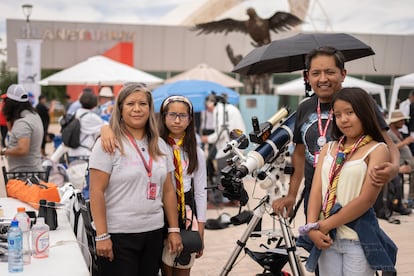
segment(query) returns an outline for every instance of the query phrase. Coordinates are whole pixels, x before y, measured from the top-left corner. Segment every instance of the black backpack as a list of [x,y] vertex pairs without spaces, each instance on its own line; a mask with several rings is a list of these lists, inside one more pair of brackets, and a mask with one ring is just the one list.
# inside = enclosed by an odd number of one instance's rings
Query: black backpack
[[68,147],[73,148],[77,148],[82,145],[81,144],[80,138],[81,126],[80,119],[84,116],[90,112],[86,112],[83,114],[78,118],[76,118],[75,114],[71,115],[67,115],[63,117],[60,123],[61,125],[61,136],[63,144]]

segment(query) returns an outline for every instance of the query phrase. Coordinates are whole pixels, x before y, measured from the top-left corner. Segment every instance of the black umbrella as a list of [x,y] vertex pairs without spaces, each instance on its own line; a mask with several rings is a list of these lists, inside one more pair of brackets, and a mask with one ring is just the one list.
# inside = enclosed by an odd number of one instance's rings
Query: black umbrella
[[232,71],[244,75],[290,72],[305,69],[305,57],[307,53],[316,48],[323,46],[329,46],[334,47],[342,52],[345,57],[345,61],[353,60],[375,54],[371,47],[354,37],[350,35],[342,33],[327,33],[305,34],[301,33],[285,39],[275,40],[267,45],[259,47],[253,50],[242,59],[235,67]]

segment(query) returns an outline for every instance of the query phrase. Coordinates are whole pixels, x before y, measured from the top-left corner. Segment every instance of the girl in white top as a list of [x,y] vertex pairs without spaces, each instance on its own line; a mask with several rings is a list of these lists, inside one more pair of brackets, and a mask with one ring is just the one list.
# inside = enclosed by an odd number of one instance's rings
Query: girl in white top
[[[372,185],[371,178],[367,176],[367,172],[377,165],[389,161],[390,155],[377,121],[370,96],[363,90],[359,88],[344,88],[335,95],[332,104],[334,117],[332,129],[332,136],[334,140],[324,146],[320,155],[313,180],[307,215],[307,233],[317,248],[323,250],[318,262],[320,275],[374,275],[374,270],[370,267],[359,242],[358,235],[355,231],[344,225],[360,217],[370,209],[376,200],[381,187]],[[338,202],[342,207],[338,212],[332,213],[332,207]],[[334,241],[329,233],[333,229],[338,230]]]
[[[196,137],[195,123],[192,104],[186,97],[180,96],[170,96],[164,100],[161,106],[159,120],[160,136],[170,145],[175,167],[173,178],[176,187],[180,226],[183,228],[187,227],[192,218],[192,229],[198,231],[202,239],[204,235],[204,224],[206,220],[207,199],[206,186],[206,163],[203,151],[197,144]],[[191,254],[191,258],[188,264],[180,264],[175,261],[176,254],[172,254],[165,248],[163,254],[163,272],[165,276],[174,275],[190,275],[190,270],[195,258],[201,257],[203,253],[203,249],[196,253]],[[194,213],[197,217],[192,217]]]

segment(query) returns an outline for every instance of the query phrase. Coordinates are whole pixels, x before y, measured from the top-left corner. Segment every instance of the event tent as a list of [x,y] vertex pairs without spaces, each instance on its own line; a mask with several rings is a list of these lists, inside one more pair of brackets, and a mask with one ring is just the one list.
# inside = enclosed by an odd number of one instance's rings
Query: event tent
[[[344,81],[342,84],[343,87],[359,87],[365,90],[371,94],[378,94],[380,98],[381,107],[385,109],[386,107],[386,103],[385,90],[384,86],[349,76],[346,76]],[[303,78],[299,78],[276,86],[276,95],[286,95],[305,96],[305,89],[304,82]]]
[[148,85],[153,84],[160,83],[164,80],[157,77],[127,65],[103,56],[93,56],[84,61],[56,73],[40,81],[39,84],[44,86],[53,85],[121,85],[127,82],[141,82]]
[[414,88],[414,73],[410,74],[395,78],[394,81],[393,88],[391,93],[391,97],[389,109],[389,115],[395,108],[395,107],[398,97],[399,90],[402,88]]
[[165,80],[165,83],[172,83],[181,80],[202,80],[211,81],[220,84],[224,86],[233,88],[238,87],[243,87],[243,83],[242,83],[235,79],[227,75],[212,67],[207,64],[202,63],[189,70],[174,76],[170,78]]

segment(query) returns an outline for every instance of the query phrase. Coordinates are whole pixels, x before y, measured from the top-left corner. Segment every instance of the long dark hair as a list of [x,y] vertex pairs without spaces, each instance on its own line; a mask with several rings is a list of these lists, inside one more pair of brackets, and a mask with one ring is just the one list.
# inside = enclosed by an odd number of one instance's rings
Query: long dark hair
[[[382,134],[376,114],[375,110],[374,101],[370,95],[364,90],[360,88],[354,87],[348,87],[342,89],[335,94],[332,103],[332,108],[337,100],[342,100],[347,102],[351,104],[353,110],[362,123],[364,134],[370,135],[375,141],[381,142],[385,142],[384,138]],[[335,117],[334,115],[331,133],[331,137],[337,141],[343,134],[339,129],[336,123]]]
[[192,105],[190,101],[186,98],[182,96],[170,96],[163,101],[160,108],[159,121],[159,129],[160,135],[168,144],[168,138],[170,132],[166,125],[166,114],[168,111],[168,107],[170,103],[174,102],[178,102],[182,103],[186,105],[189,116],[190,121],[185,131],[186,132],[183,143],[183,149],[188,155],[189,160],[189,164],[187,169],[187,173],[190,174],[197,170],[198,168],[197,146],[195,126],[195,119]]
[[33,107],[29,101],[25,102],[19,102],[6,98],[5,101],[2,111],[7,121],[11,122],[12,125],[17,119],[22,118],[21,114],[23,110],[27,110],[33,113],[37,113],[36,109]]

